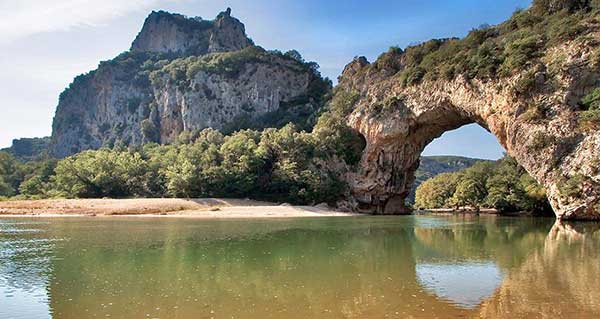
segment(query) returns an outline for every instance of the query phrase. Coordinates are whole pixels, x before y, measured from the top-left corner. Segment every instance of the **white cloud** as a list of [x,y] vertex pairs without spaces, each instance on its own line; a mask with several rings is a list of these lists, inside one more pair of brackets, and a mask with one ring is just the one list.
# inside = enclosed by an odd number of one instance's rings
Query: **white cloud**
[[0,1],[0,42],[7,42],[38,33],[69,30],[71,28],[82,26],[96,26],[104,24],[117,17],[139,10],[146,10],[162,0],[20,0],[18,1]]

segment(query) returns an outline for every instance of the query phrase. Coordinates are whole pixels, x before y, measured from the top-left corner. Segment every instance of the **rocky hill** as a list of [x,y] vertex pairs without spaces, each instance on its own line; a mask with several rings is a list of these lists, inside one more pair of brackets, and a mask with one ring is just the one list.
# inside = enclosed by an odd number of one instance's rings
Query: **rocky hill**
[[6,152],[13,155],[17,159],[23,162],[33,161],[42,159],[48,155],[48,149],[50,142],[50,137],[45,137],[41,138],[26,138],[14,139],[10,148],[0,149],[0,152]]
[[552,206],[559,219],[600,219],[600,2],[583,0],[536,0],[529,9],[516,12],[509,20],[499,25],[473,30],[466,38],[433,40],[404,49],[392,48],[371,64],[363,56],[346,65],[335,95],[352,97],[352,107],[348,108],[348,123],[365,138],[366,142],[360,169],[350,179],[355,209],[365,212],[387,214],[398,214],[410,212],[403,204],[414,182],[421,151],[433,140],[445,132],[470,123],[477,123],[494,134],[510,155],[514,158],[546,189]]
[[284,54],[277,51],[267,51],[257,46],[246,36],[244,24],[232,17],[230,8],[210,21],[160,11],[150,14],[130,50],[109,61],[101,62],[98,69],[77,77],[61,95],[54,119],[51,146],[52,156],[63,157],[84,150],[116,145],[138,145],[150,142],[163,143],[173,142],[184,131],[197,131],[209,127],[228,132],[236,129],[281,126],[290,121],[298,122],[301,126],[310,120],[322,104],[322,98],[330,89],[331,83],[321,78],[316,63],[306,63],[297,52],[293,51]]
[[173,53],[180,55],[199,55],[240,50],[249,46],[253,45],[253,41],[246,36],[244,25],[236,19],[231,17],[231,8],[224,12],[220,13],[214,21],[207,21],[199,17],[189,18],[179,14],[174,14],[163,11],[153,12],[147,18],[141,31],[134,41],[131,48],[131,52],[150,52]]

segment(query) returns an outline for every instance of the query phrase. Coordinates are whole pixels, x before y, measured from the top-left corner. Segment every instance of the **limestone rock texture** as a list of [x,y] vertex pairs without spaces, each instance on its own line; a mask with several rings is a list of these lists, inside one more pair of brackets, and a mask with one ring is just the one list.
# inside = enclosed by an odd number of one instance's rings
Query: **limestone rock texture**
[[51,146],[51,154],[60,158],[85,150],[117,145],[140,145],[151,142],[171,143],[184,131],[192,132],[208,128],[223,130],[258,126],[285,113],[313,114],[321,105],[313,98],[316,87],[322,89],[328,86],[311,64],[275,51],[267,51],[257,46],[246,36],[244,25],[232,16],[229,8],[210,21],[164,12],[154,12],[150,14],[130,50],[109,61],[101,62],[98,69],[77,77],[61,95],[54,119]]
[[[598,30],[590,28],[586,37],[559,43],[543,51],[538,63],[533,63],[509,76],[481,79],[459,75],[450,80],[442,78],[424,80],[416,85],[405,85],[398,76],[405,67],[406,54],[402,53],[386,60],[370,63],[362,56],[347,65],[339,81],[339,86],[348,92],[356,92],[361,96],[348,118],[348,124],[365,137],[366,145],[359,170],[350,177],[352,202],[356,210],[367,213],[382,214],[403,214],[411,212],[404,202],[415,179],[414,174],[419,164],[420,154],[429,143],[446,132],[470,123],[477,123],[494,135],[510,156],[514,157],[545,189],[558,219],[600,219],[600,130],[582,127],[578,113],[581,99],[598,86],[600,75],[597,63],[593,57],[600,41]],[[544,105],[543,115],[534,120],[528,115],[531,105]],[[524,92],[517,88],[525,81],[529,88]]]
[[233,51],[240,50],[253,44],[252,40],[246,36],[245,27],[239,20],[231,16],[231,9],[228,8],[225,12],[220,13],[214,21],[208,21],[198,17],[194,18],[188,18],[179,14],[174,14],[163,11],[154,11],[147,18],[141,31],[132,44],[131,51],[138,52],[145,52],[145,51],[194,55],[200,55],[210,53]]

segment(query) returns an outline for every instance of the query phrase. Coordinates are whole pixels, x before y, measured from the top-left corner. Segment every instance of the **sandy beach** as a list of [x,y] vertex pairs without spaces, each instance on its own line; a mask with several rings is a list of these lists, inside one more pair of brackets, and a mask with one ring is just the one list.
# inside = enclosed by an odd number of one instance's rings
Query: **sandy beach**
[[352,213],[337,212],[323,205],[315,206],[294,206],[287,204],[279,204],[243,199],[178,199],[163,198],[159,199],[62,199],[6,201],[0,202],[0,216],[46,217],[111,216],[177,217],[206,218],[283,218],[306,217],[342,216],[356,216]]

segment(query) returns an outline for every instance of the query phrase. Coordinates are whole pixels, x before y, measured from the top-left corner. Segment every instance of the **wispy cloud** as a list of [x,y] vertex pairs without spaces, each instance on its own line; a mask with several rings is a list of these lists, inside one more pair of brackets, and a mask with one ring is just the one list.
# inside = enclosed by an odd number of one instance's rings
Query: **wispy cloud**
[[39,33],[57,31],[62,31],[81,26],[96,26],[104,24],[117,17],[125,15],[134,11],[145,10],[163,1],[159,0],[21,0],[17,1],[0,1],[0,42],[10,42],[20,38]]

